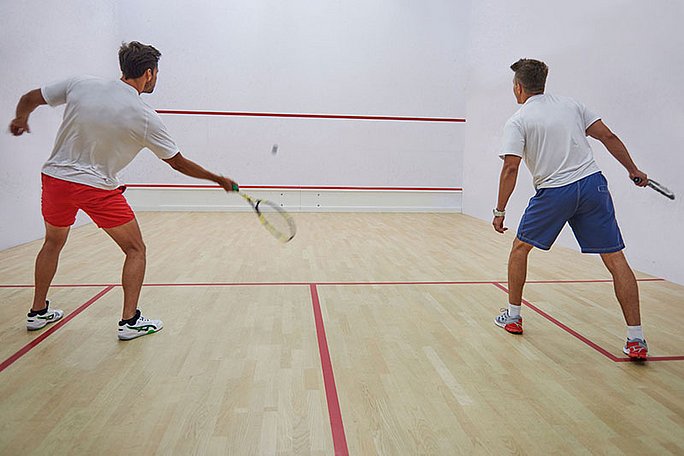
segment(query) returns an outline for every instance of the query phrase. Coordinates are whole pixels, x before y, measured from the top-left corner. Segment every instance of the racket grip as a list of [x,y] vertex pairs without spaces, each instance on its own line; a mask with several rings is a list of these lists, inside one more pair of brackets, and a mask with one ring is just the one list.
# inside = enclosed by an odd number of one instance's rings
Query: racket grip
[[233,182],[232,189],[233,191],[237,192],[239,191],[239,187],[238,184],[234,183]]
[[639,184],[641,182],[641,178],[639,177],[634,177],[633,180],[636,184]]

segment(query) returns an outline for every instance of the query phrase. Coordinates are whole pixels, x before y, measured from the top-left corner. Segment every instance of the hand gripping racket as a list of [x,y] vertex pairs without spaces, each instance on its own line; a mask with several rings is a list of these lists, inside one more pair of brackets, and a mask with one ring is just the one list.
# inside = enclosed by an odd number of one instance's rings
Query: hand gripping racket
[[286,243],[293,239],[296,233],[296,226],[291,216],[283,209],[274,203],[264,199],[256,199],[240,191],[239,186],[234,185],[233,190],[249,203],[258,216],[259,221],[267,230],[272,235],[281,242]]
[[[647,185],[654,190],[660,193],[671,200],[675,199],[674,193],[664,186],[655,181],[649,178]],[[642,182],[640,178],[637,177],[633,179],[635,183]]]

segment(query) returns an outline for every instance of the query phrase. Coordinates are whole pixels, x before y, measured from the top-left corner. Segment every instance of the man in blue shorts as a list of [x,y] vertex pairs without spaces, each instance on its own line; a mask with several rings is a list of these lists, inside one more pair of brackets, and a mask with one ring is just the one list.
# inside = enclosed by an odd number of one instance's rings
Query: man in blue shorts
[[501,156],[504,161],[500,177],[497,206],[494,210],[493,228],[500,233],[504,233],[505,207],[515,187],[520,161],[524,160],[532,175],[536,192],[524,213],[510,254],[508,266],[509,306],[495,319],[495,323],[510,333],[521,334],[523,330],[520,312],[527,269],[527,257],[533,246],[548,251],[565,225],[569,223],[583,253],[599,254],[613,278],[615,292],[627,324],[627,342],[622,351],[632,359],[646,359],[648,350],[641,326],[638,287],[634,274],[622,252],[624,245],[617,222],[607,182],[597,165],[586,137],[590,136],[600,141],[606,148],[627,170],[631,179],[640,187],[647,186],[647,175],[638,169],[621,140],[602,122],[601,118],[573,99],[544,94],[548,66],[543,62],[531,59],[522,59],[510,66],[514,72],[513,89],[517,102],[523,106],[505,123]]

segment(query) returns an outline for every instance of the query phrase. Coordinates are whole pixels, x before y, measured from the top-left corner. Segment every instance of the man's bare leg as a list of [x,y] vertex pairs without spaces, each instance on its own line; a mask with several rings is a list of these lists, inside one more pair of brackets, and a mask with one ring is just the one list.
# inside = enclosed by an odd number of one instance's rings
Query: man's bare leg
[[57,269],[60,254],[67,240],[70,229],[70,227],[56,227],[45,222],[46,230],[45,240],[41,249],[36,258],[34,278],[35,282],[34,297],[31,309],[32,312],[40,311],[46,308],[46,303],[48,291]]
[[136,219],[117,227],[103,229],[120,247],[126,255],[122,273],[122,285],[124,293],[124,301],[122,315],[122,320],[129,320],[135,316],[138,304],[139,297],[144,278],[146,265],[146,249],[139,226]]
[[508,270],[509,303],[515,305],[520,306],[522,302],[522,297],[524,285],[526,280],[527,268],[527,262],[528,256],[533,246],[521,240],[516,237],[513,244],[509,257]]
[[620,304],[626,322],[628,326],[637,326],[641,325],[640,313],[639,294],[638,287],[635,276],[622,251],[617,252],[601,254],[602,259],[613,278],[614,288],[616,296]]
[[622,351],[632,359],[645,360],[648,356],[648,348],[643,333],[641,325],[639,295],[637,282],[633,272],[622,252],[623,251],[601,254],[601,258],[611,274],[612,274],[615,293],[622,310],[627,326],[627,342]]

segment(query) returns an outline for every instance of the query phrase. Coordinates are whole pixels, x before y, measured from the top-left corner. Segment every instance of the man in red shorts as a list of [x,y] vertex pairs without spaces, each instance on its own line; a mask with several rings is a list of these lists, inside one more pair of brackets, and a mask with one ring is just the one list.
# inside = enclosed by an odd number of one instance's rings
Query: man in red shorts
[[40,105],[56,106],[66,104],[63,120],[58,132],[52,154],[42,168],[42,212],[46,228],[45,241],[36,259],[34,300],[27,318],[27,330],[37,330],[62,318],[63,311],[49,308],[47,293],[57,269],[59,256],[80,208],[121,247],[126,256],[122,276],[124,299],[122,318],[118,326],[118,339],[127,340],[162,330],[163,321],[144,318],[137,306],[144,277],[146,262],[145,245],[135,216],[123,195],[124,188],[116,176],[145,147],[178,171],[189,176],[212,181],[231,192],[235,183],[226,177],[212,173],[182,155],[156,112],[141,100],[140,94],[153,92],[157,79],[160,52],[152,46],[133,41],[122,45],[118,53],[122,75],[120,81],[81,76],[33,90],[22,96],[16,108],[16,116],[10,125],[10,132],[17,137],[29,131],[28,116]]

